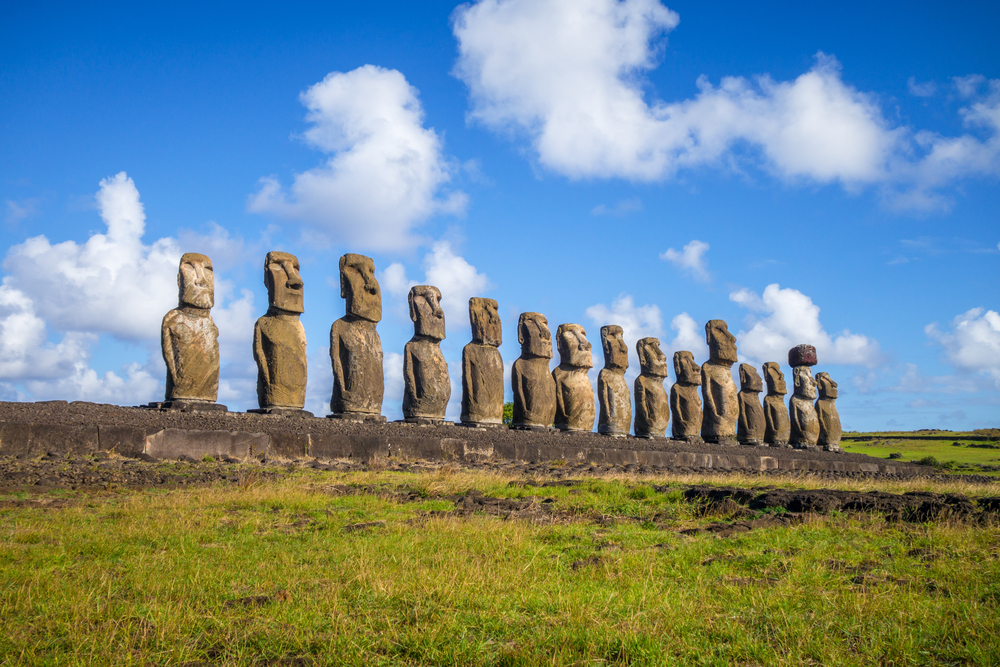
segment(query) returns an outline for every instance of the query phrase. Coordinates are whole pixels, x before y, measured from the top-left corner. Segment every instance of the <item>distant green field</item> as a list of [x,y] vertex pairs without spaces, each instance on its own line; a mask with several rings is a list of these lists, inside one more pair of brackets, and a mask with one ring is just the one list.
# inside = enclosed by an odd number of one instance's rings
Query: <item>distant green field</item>
[[1000,476],[1000,433],[995,428],[987,431],[971,432],[929,430],[906,432],[877,432],[865,433],[845,432],[841,445],[847,452],[860,453],[879,458],[889,458],[890,453],[900,453],[902,461],[917,461],[933,456],[945,472],[986,474]]

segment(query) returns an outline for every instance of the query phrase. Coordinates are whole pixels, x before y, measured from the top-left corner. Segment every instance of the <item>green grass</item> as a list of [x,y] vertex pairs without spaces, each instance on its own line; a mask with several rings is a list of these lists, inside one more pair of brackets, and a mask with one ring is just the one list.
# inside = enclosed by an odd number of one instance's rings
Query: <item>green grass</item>
[[[996,449],[970,446],[971,445],[998,444],[997,440],[991,441],[974,441],[968,439],[972,432],[917,431],[908,432],[845,433],[841,445],[847,452],[860,453],[879,458],[888,458],[889,454],[895,452],[902,453],[902,461],[917,461],[929,456],[934,457],[939,463],[952,462],[956,464],[967,464],[967,470],[955,466],[950,472],[984,474],[1000,477],[1000,471],[982,470],[980,466],[1000,466],[1000,448]],[[911,436],[934,437],[930,440],[915,439]],[[961,446],[954,446],[956,441]]]
[[[510,486],[511,477],[445,469],[436,473],[301,473],[282,481],[173,491],[72,494],[59,505],[0,506],[0,665],[161,665],[191,663],[222,665],[280,664],[281,659],[309,658],[317,664],[550,665],[899,665],[1000,663],[1000,529],[993,525],[887,523],[884,517],[833,515],[722,539],[679,531],[728,518],[683,501],[679,485],[702,477],[588,479],[572,487]],[[553,511],[516,518],[440,513],[455,506],[446,496],[471,490],[498,497],[553,499]],[[804,480],[804,485],[909,490],[921,488],[995,494],[993,487],[906,480],[884,486],[866,480]],[[709,483],[775,485],[777,478],[709,477]],[[377,488],[345,496],[344,485]],[[386,522],[366,529],[344,529],[367,522]],[[417,500],[400,500],[404,490]]]

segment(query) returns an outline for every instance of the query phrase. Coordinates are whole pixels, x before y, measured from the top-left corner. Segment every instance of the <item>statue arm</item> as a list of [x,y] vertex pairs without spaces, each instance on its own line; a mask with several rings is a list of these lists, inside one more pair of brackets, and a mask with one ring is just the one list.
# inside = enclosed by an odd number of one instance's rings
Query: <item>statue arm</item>
[[702,374],[702,395],[704,400],[703,413],[708,413],[714,416],[720,414],[715,403],[715,396],[712,390],[712,385],[709,381],[710,379],[703,369]]
[[403,364],[405,388],[409,388],[413,392],[414,396],[418,395],[416,380],[414,372],[414,362],[411,347],[408,343],[404,349],[404,362]]
[[599,375],[599,383],[600,399],[607,408],[608,417],[611,422],[616,422],[618,417],[615,403],[612,399],[611,393],[609,389],[609,383],[602,380]]
[[170,318],[171,312],[164,316],[161,328],[161,347],[163,358],[167,368],[170,378],[176,378],[176,373],[175,354],[173,337],[170,330],[171,323]]
[[336,378],[340,377],[341,368],[340,367],[340,349],[339,351],[340,340],[336,330],[336,322],[331,326],[330,337],[330,344],[329,351],[334,377]]
[[261,327],[259,321],[255,326],[254,333],[253,348],[254,358],[257,363],[258,368],[266,383],[270,384],[269,369],[264,353]]

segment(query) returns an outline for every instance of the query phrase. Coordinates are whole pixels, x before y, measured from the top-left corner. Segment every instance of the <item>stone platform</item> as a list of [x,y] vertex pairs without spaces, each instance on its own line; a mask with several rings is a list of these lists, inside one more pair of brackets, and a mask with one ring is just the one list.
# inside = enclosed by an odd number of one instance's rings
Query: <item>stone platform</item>
[[77,455],[101,451],[134,457],[146,455],[158,458],[225,456],[241,459],[262,455],[274,459],[350,459],[367,462],[382,458],[475,462],[498,460],[634,465],[689,471],[737,470],[744,471],[800,471],[907,476],[927,475],[926,467],[857,454],[807,451],[762,447],[731,446],[629,437],[612,438],[595,434],[520,431],[505,428],[489,429],[395,423],[376,423],[249,413],[195,412],[168,412],[80,402],[50,401],[37,403],[0,402],[0,455],[38,456],[51,451]]

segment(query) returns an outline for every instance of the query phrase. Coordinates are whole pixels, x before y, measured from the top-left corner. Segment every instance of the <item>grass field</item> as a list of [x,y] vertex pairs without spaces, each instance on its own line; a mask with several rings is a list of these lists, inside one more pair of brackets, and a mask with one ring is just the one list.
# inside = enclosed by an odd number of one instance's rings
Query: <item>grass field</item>
[[890,453],[899,453],[903,461],[918,461],[932,456],[947,472],[985,474],[1000,477],[1000,433],[992,429],[984,432],[993,440],[972,440],[973,433],[952,431],[877,432],[867,433],[848,432],[844,434],[841,445],[847,452],[860,453],[879,458],[888,458]]
[[[917,489],[997,496],[996,486],[932,480],[876,481],[678,476],[591,478],[566,487],[516,486],[508,476],[446,468],[437,472],[300,472],[279,481],[260,482],[250,470],[239,485],[167,491],[65,492],[57,496],[0,498],[0,665],[374,665],[385,664],[482,665],[1000,665],[1000,528],[992,524],[890,523],[880,516],[834,514],[723,538],[691,530],[732,516],[683,501],[682,483],[786,485],[903,492]],[[511,517],[456,512],[456,493],[508,498],[525,508]]]

